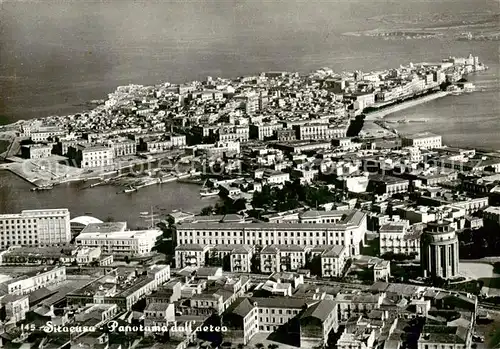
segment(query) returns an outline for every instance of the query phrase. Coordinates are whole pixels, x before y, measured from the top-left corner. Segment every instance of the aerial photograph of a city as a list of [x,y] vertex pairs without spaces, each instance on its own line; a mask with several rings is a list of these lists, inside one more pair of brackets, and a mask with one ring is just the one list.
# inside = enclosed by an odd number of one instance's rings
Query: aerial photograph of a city
[[34,349],[500,349],[500,0],[0,0],[0,348]]

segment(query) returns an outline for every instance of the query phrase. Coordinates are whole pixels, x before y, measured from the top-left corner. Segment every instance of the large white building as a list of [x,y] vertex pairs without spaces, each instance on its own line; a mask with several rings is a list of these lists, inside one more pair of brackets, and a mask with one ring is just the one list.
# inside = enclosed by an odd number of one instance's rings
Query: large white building
[[347,127],[343,126],[332,126],[327,124],[317,123],[312,124],[294,125],[293,127],[296,133],[296,138],[300,140],[322,140],[336,138],[341,138],[346,137]]
[[0,249],[5,249],[11,246],[58,246],[67,244],[71,241],[70,214],[68,209],[43,209],[41,210],[24,210],[18,214],[6,214],[0,215]]
[[402,139],[402,147],[410,146],[426,149],[442,148],[442,136],[427,132],[417,134],[404,136]]
[[[324,223],[251,223],[229,222],[225,223],[213,222],[195,222],[179,224],[176,228],[176,241],[178,245],[187,244],[211,245],[218,244],[241,244],[265,246],[272,245],[290,245],[305,246],[328,245],[339,245],[347,247],[348,255],[360,255],[360,246],[364,241],[364,237],[367,229],[365,213],[353,209],[352,211],[338,211],[334,222]],[[330,211],[329,215],[334,215]]]
[[152,249],[155,245],[158,239],[163,233],[159,230],[126,230],[126,222],[117,222],[115,223],[91,223],[85,227],[75,240],[75,244],[79,246],[90,247],[100,247],[103,253],[117,255],[132,255],[130,256],[144,255],[150,253]]
[[74,159],[79,167],[84,168],[92,168],[109,166],[113,164],[115,152],[112,147],[84,144],[76,144],[78,145],[68,147],[68,156]]
[[17,295],[23,295],[28,294],[40,288],[60,283],[66,280],[66,268],[62,265],[61,267],[47,268],[42,271],[29,272],[23,275],[6,281],[0,285],[0,289],[6,290],[8,294]]

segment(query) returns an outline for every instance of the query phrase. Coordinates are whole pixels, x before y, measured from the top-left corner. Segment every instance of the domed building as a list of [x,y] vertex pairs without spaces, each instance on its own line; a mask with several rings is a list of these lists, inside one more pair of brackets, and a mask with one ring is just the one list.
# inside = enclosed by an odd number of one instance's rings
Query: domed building
[[459,242],[457,237],[455,228],[448,223],[440,222],[434,222],[429,224],[421,237],[421,264],[425,277],[435,278],[450,279],[458,277],[459,261]]
[[88,224],[95,223],[103,223],[102,221],[94,217],[90,216],[79,216],[70,220],[70,224],[71,230],[73,236],[78,235]]

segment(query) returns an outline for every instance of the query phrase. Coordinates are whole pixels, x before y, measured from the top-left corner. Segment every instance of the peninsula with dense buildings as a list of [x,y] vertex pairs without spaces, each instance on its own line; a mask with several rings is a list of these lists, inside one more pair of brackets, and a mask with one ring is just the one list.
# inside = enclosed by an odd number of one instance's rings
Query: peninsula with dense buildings
[[436,349],[478,349],[499,347],[498,334],[489,336],[493,328],[500,328],[499,291],[494,282],[467,272],[465,259],[475,259],[493,270],[500,243],[500,152],[458,148],[443,144],[441,135],[433,133],[401,134],[382,118],[388,112],[452,94],[475,93],[466,76],[488,68],[472,55],[464,58],[449,57],[441,62],[411,64],[383,71],[336,73],[326,67],[307,75],[277,71],[236,78],[214,78],[182,84],[164,83],[156,86],[124,85],[84,113],[24,121],[1,129],[13,138],[0,166],[32,182],[34,191],[49,190],[65,181],[83,181],[82,189],[113,184],[132,199],[142,187],[173,181],[201,184],[200,197],[218,197],[218,202],[195,213],[179,209],[160,213],[151,201],[151,212],[139,213],[149,226],[141,228],[109,217],[75,216],[68,209],[55,207],[0,214],[0,347],[52,349],[235,348]]

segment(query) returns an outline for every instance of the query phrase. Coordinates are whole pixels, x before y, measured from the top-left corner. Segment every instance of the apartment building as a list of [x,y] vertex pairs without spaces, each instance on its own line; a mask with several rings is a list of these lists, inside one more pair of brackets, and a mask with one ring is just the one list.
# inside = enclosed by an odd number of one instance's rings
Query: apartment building
[[114,158],[114,152],[113,148],[109,147],[95,145],[85,144],[78,144],[73,146],[68,147],[68,156],[76,161],[77,166],[81,168],[90,168],[110,166],[113,164]]
[[349,256],[360,254],[360,245],[364,243],[364,237],[367,230],[367,221],[366,214],[360,211],[353,210],[351,211],[343,211],[341,219],[334,223],[319,224],[315,223],[248,223],[230,222],[226,223],[208,222],[182,223],[176,226],[175,237],[177,244],[198,244],[202,245],[225,244],[238,244],[266,246],[273,245],[288,245],[305,246],[328,245],[340,245],[346,247]]
[[38,159],[50,157],[52,154],[53,145],[51,144],[33,144],[31,145],[25,145],[21,146],[21,155],[23,158],[30,159]]
[[260,271],[263,273],[269,273],[289,271],[295,271],[305,266],[306,260],[306,253],[304,247],[292,245],[271,245],[263,248],[260,252]]
[[377,332],[375,328],[371,328],[366,326],[358,326],[358,324],[353,324],[345,328],[338,341],[336,345],[336,349],[371,349],[375,348],[376,341],[377,337]]
[[39,210],[24,210],[18,214],[6,214],[0,215],[0,249],[6,249],[11,246],[35,246],[39,247],[46,246],[59,246],[68,244],[71,240],[70,215],[68,209],[43,209]]
[[176,247],[175,250],[175,264],[176,268],[195,267],[199,268],[200,267],[205,266],[206,260],[206,256],[211,247],[207,245],[193,244],[184,244]]
[[290,181],[290,174],[284,172],[271,170],[269,169],[265,169],[262,174],[262,178],[265,182],[266,184],[273,185],[282,185],[289,181]]
[[409,256],[413,256],[417,259],[420,258],[420,239],[421,231],[411,228],[409,221],[405,220],[397,222],[392,222],[382,225],[379,230],[380,244],[380,254],[383,255],[388,253],[397,254],[401,254]]
[[181,134],[168,134],[167,136],[167,140],[170,141],[171,145],[171,147],[182,147],[186,146],[186,136]]
[[307,251],[311,254],[310,255],[312,260],[319,259],[320,270],[320,275],[325,278],[334,277],[341,277],[348,258],[348,250],[343,246],[336,246],[317,246]]
[[465,327],[459,326],[433,325],[425,325],[423,328],[418,341],[418,349],[448,348],[451,349],[467,349],[471,347],[472,341],[472,333],[471,329]]
[[276,138],[279,141],[283,142],[288,141],[294,141],[297,139],[295,130],[291,129],[279,129],[275,131],[276,135],[275,139]]
[[307,305],[307,301],[302,299],[288,298],[259,298],[255,297],[250,299],[253,305],[258,308],[258,326],[259,332],[265,332],[270,333],[276,331],[281,326],[288,323],[292,319],[298,315]]
[[230,254],[230,268],[231,272],[236,272],[251,273],[251,262],[253,254],[253,251],[251,247],[246,245],[240,245],[232,250]]
[[410,182],[408,180],[392,176],[382,175],[377,174],[369,177],[368,191],[372,191],[378,194],[392,195],[399,193],[404,193],[408,192]]
[[[146,307],[144,311],[144,318],[145,336],[153,335],[157,332],[161,332],[161,327],[165,328],[175,322],[175,307],[173,303],[162,303],[150,302]],[[159,331],[155,331],[155,328],[159,329]]]
[[44,142],[57,136],[61,136],[66,134],[65,130],[61,129],[57,126],[41,126],[35,130],[28,132],[28,134],[33,142]]
[[113,142],[111,145],[112,150],[113,148],[114,158],[124,156],[135,155],[137,151],[137,145],[135,141],[129,140],[122,140],[124,141]]
[[412,135],[407,135],[402,138],[402,147],[410,146],[425,149],[433,149],[442,147],[442,136],[438,135],[428,132],[425,132]]
[[342,138],[346,137],[347,132],[347,128],[343,126],[332,126],[328,124],[318,123],[308,124],[294,125],[293,128],[296,133],[296,138],[300,140],[326,140],[334,138]]
[[265,123],[261,124],[256,124],[250,125],[249,129],[250,133],[250,138],[255,139],[261,140],[265,140],[275,136],[276,132],[283,129],[283,124],[281,123]]
[[205,154],[209,157],[213,158],[233,155],[240,153],[240,142],[236,141],[228,141],[226,142],[217,142],[208,146],[197,146],[198,150],[203,154]]
[[217,142],[247,142],[249,139],[249,126],[233,126],[231,127],[223,127],[217,130],[216,137]]
[[103,253],[107,254],[136,256],[145,255],[151,252],[152,248],[155,246],[158,239],[163,233],[159,230],[126,230],[126,222],[118,222],[116,223],[92,223],[86,226],[76,238],[74,243],[78,246],[89,247],[100,247]]
[[338,318],[339,322],[345,322],[349,320],[352,316],[357,316],[361,315],[366,314],[372,310],[379,309],[385,297],[385,293],[380,293],[376,294],[366,293],[358,292],[360,293],[340,293],[335,296],[335,301],[338,305]]
[[327,345],[329,335],[331,331],[337,332],[338,326],[338,315],[337,304],[331,300],[322,300],[307,308],[300,316],[300,348],[308,348],[323,347]]
[[216,245],[214,246],[194,244],[183,244],[185,245],[180,245],[175,248],[175,259],[177,268],[192,267],[197,267],[197,268],[205,266],[209,260],[218,259],[223,267],[228,271],[235,272],[250,272],[251,264],[251,259],[253,255],[252,249],[248,246],[244,245]]
[[[337,309],[334,301],[318,301],[287,297],[266,298],[250,297],[237,299],[226,311],[222,317],[223,325],[227,327],[229,331],[224,335],[229,338],[242,339],[245,346],[257,333],[271,333],[281,329],[286,330],[286,332],[300,336],[301,346],[305,348],[314,343],[321,344],[325,343],[331,330],[336,330],[338,325],[336,318]],[[299,325],[294,327],[293,322]]]
[[59,266],[61,267],[46,268],[42,271],[35,271],[26,273],[20,276],[6,281],[0,284],[0,289],[4,289],[8,294],[15,295],[23,295],[28,294],[40,288],[60,283],[66,280],[66,266]]
[[24,295],[8,294],[10,295],[3,296],[0,300],[0,305],[4,307],[5,311],[5,315],[4,324],[14,324],[18,322],[22,321],[26,319],[26,314],[29,310],[29,298],[28,294]]

